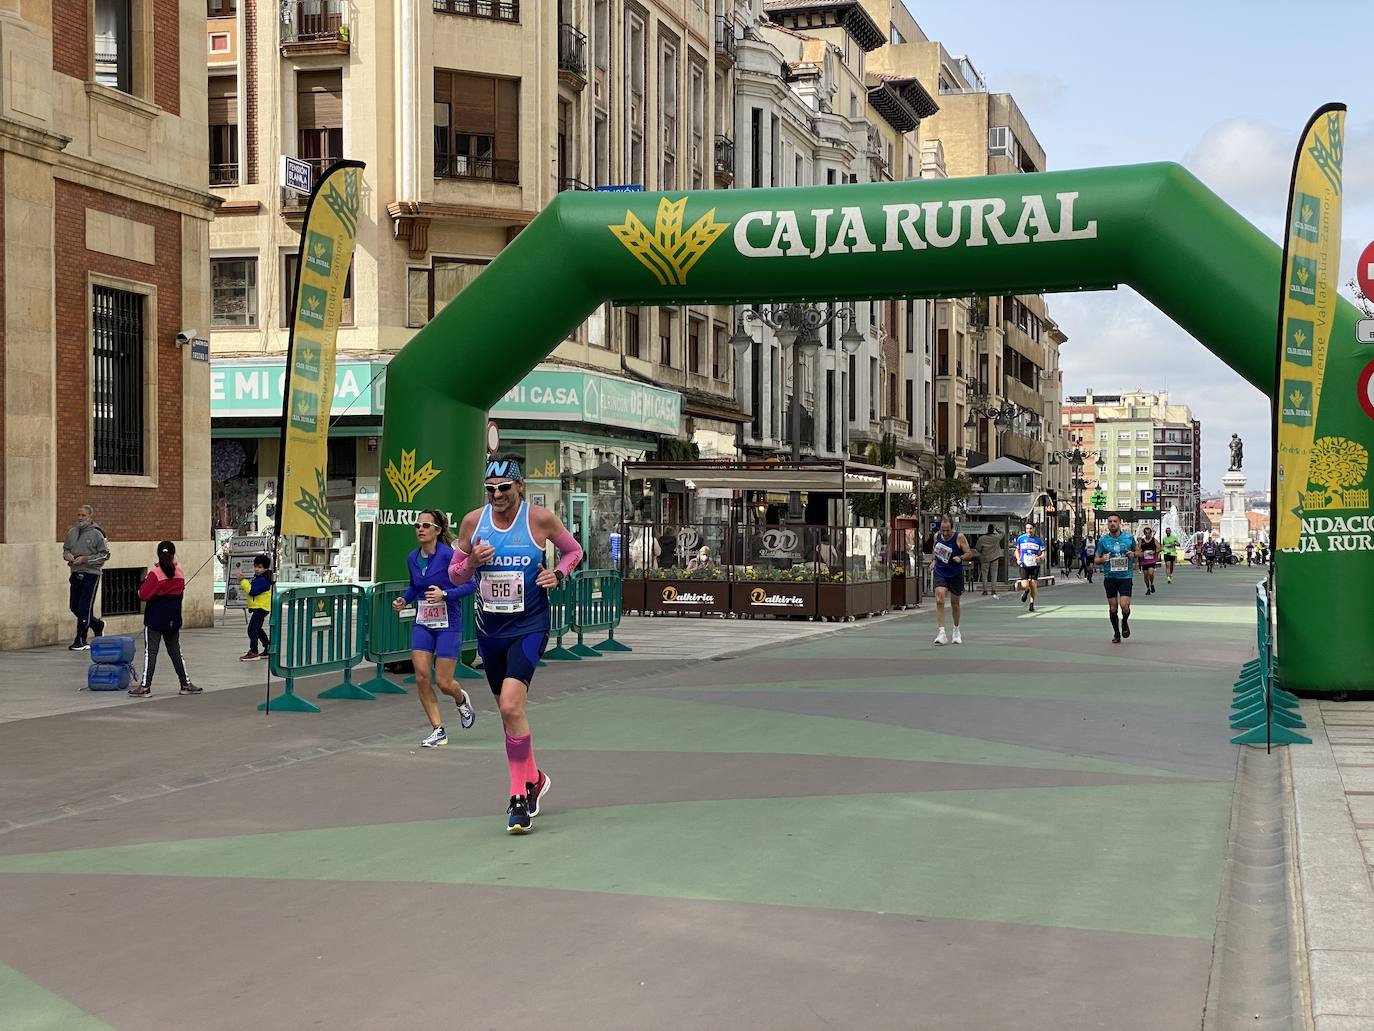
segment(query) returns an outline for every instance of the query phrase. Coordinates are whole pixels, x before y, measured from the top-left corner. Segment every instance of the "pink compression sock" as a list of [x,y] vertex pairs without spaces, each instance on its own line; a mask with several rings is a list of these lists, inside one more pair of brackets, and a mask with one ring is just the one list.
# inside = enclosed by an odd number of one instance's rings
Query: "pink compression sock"
[[511,795],[522,796],[526,794],[526,781],[533,781],[532,777],[527,776],[528,772],[535,769],[530,734],[515,737],[507,733],[504,737],[510,775]]

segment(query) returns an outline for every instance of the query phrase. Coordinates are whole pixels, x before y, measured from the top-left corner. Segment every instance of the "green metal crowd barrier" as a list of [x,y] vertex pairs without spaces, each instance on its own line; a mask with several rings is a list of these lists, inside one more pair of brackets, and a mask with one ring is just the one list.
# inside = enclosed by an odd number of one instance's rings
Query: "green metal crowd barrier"
[[1295,732],[1306,727],[1299,710],[1301,704],[1294,695],[1280,688],[1276,681],[1277,664],[1272,631],[1271,605],[1266,582],[1257,584],[1256,606],[1258,657],[1244,664],[1233,690],[1232,715],[1232,729],[1245,731],[1232,739],[1232,744],[1265,745],[1267,751],[1275,744],[1311,743],[1311,739]]
[[[605,652],[629,652],[630,647],[614,639],[614,629],[621,623],[623,594],[621,574],[612,568],[576,571],[571,579],[573,592],[571,629],[576,632],[577,640],[571,651],[581,657],[596,657]],[[603,630],[607,632],[607,640],[591,647],[584,642],[585,635]]]
[[355,584],[323,584],[287,589],[274,597],[270,621],[271,648],[270,653],[270,672],[286,680],[284,693],[260,705],[259,710],[271,711],[318,712],[319,708],[296,694],[294,688],[296,679],[337,671],[343,671],[343,683],[318,694],[318,698],[372,700],[376,697],[372,692],[352,682],[350,670],[366,656],[369,618],[367,590]]
[[[320,693],[319,698],[371,700],[378,694],[405,694],[405,689],[386,678],[383,664],[409,658],[416,608],[408,606],[398,613],[392,606],[395,599],[404,595],[409,585],[403,581],[382,581],[367,589],[353,584],[310,585],[286,589],[275,595],[270,623],[273,646],[270,665],[272,674],[285,679],[285,692],[258,706],[259,710],[318,712],[320,708],[295,693],[295,680],[341,670],[344,682]],[[622,617],[622,578],[616,569],[576,571],[557,588],[549,591],[551,636],[556,642],[545,658],[571,660],[633,650],[613,637]],[[455,668],[455,677],[467,680],[483,676],[464,660],[476,650],[475,594],[462,599],[463,626],[462,655]],[[352,681],[352,668],[365,660],[376,664],[376,676],[358,685]],[[606,631],[606,640],[594,645],[586,644],[586,636]],[[565,647],[564,637],[576,633],[576,645]]]
[[563,638],[572,631],[573,613],[575,599],[574,584],[579,574],[575,572],[555,589],[548,591],[550,610],[550,626],[549,635],[555,642],[555,646],[545,652],[544,659],[577,661],[583,657],[563,644]]
[[376,664],[376,676],[358,686],[375,694],[405,694],[405,688],[392,682],[384,674],[384,664],[410,658],[411,638],[416,611],[413,604],[398,614],[393,607],[393,602],[404,595],[408,587],[407,581],[385,581],[375,583],[368,589],[369,603],[369,618],[365,657]]

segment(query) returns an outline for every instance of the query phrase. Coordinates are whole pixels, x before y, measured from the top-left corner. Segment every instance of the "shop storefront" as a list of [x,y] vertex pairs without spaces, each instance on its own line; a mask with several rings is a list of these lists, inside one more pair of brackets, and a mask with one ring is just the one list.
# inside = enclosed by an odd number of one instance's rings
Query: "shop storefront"
[[[386,359],[337,361],[326,480],[332,534],[326,538],[294,537],[286,548],[280,580],[369,581],[372,574],[380,470],[379,465]],[[271,531],[276,516],[280,421],[285,374],[285,361],[217,360],[211,369],[212,465],[212,512],[216,538]]]
[[[679,437],[683,420],[682,395],[671,390],[586,369],[545,365],[531,372],[491,409],[490,416],[497,423],[501,449],[523,457],[530,501],[554,509],[582,543],[590,567],[611,566],[610,536],[619,520],[622,464],[656,456],[662,439]],[[326,486],[333,530],[330,538],[295,538],[287,548],[282,579],[370,581],[374,566],[386,357],[337,361]],[[214,362],[211,385],[213,510],[216,538],[271,530],[275,519],[284,361],[224,359]]]

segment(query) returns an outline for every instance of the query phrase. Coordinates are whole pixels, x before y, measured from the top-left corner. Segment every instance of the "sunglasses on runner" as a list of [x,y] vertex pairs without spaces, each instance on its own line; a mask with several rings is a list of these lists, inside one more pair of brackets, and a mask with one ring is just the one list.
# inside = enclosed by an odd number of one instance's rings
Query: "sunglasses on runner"
[[511,490],[516,484],[512,481],[507,481],[497,484],[484,484],[485,491],[490,495],[495,495],[498,491],[503,494]]
[[417,529],[437,529],[438,525],[435,523],[427,521],[420,521],[415,524]]

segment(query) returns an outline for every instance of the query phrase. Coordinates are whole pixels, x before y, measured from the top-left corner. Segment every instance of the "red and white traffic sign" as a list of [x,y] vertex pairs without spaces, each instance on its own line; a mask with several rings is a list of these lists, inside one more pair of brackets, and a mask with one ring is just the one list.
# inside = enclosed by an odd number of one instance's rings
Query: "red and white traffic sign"
[[1371,242],[1363,251],[1358,259],[1356,271],[1356,279],[1362,293],[1368,298],[1374,299],[1374,242]]
[[1357,381],[1357,397],[1362,408],[1370,418],[1374,420],[1374,361],[1370,361],[1364,368]]

